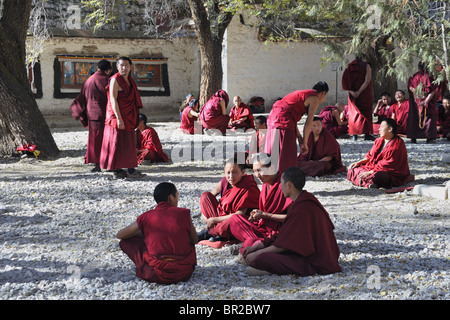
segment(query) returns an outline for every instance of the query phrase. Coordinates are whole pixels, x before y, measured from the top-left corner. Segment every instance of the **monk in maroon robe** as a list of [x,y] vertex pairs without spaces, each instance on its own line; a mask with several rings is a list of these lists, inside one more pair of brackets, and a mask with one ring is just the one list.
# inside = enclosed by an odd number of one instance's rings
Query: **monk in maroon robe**
[[91,163],[96,165],[91,171],[96,172],[101,171],[99,163],[103,137],[105,122],[107,99],[107,92],[106,88],[108,84],[108,79],[112,72],[112,68],[111,63],[107,60],[103,59],[98,62],[98,70],[86,80],[78,96],[74,100],[71,106],[72,115],[76,120],[80,120],[84,127],[87,127],[89,131],[88,135],[87,150],[85,157],[85,163]]
[[363,187],[376,188],[382,187],[388,189],[408,183],[414,180],[414,176],[410,174],[405,143],[396,133],[397,125],[394,119],[386,119],[381,123],[379,131],[380,137],[376,139],[370,151],[366,154],[364,158],[356,162],[351,164],[346,177],[355,185]]
[[[220,241],[235,240],[230,230],[230,218],[234,215],[240,214],[248,216],[252,210],[258,208],[258,204],[260,192],[253,176],[245,174],[245,168],[243,164],[239,164],[236,157],[227,161],[224,170],[225,175],[211,192],[205,192],[201,195],[200,204],[202,218],[208,228],[199,234],[199,240],[205,240]],[[220,200],[215,198],[220,194]]]
[[[267,120],[267,131],[265,152],[271,154],[272,157],[278,157],[277,170],[282,171],[288,167],[297,166],[297,141],[299,142],[301,152],[305,154],[308,150],[307,143],[311,128],[313,118],[318,107],[325,99],[328,93],[329,88],[326,82],[320,81],[314,85],[313,90],[297,90],[276,101],[273,105]],[[300,133],[297,124],[305,113],[307,116],[303,131],[303,137]]]
[[135,222],[119,231],[116,238],[122,239],[119,244],[121,249],[134,263],[136,267],[136,276],[145,281],[164,284],[169,284],[190,280],[197,263],[195,247],[197,240],[197,234],[190,215],[190,209],[178,208],[178,193],[176,187],[171,183],[164,182],[157,185],[154,191],[154,197],[157,204],[155,208],[140,215]]
[[393,104],[392,114],[392,118],[397,121],[397,133],[400,135],[406,135],[407,131],[407,126],[409,110],[409,100],[405,98],[405,92],[402,90],[397,90],[395,94],[396,103]]
[[[100,167],[104,169],[115,171],[115,176],[120,178],[129,177],[139,177],[143,174],[134,169],[137,167],[136,146],[136,135],[135,131],[139,122],[138,117],[139,113],[139,109],[143,107],[140,95],[134,79],[130,75],[132,61],[126,57],[119,57],[116,64],[119,72],[112,76],[109,84],[107,88],[108,92],[108,100],[102,149],[100,157]],[[128,168],[128,172],[121,169]]]
[[233,100],[234,104],[230,111],[229,115],[230,119],[228,128],[233,130],[240,129],[246,130],[251,128],[255,130],[254,118],[253,114],[249,106],[242,102],[242,100],[239,96],[235,96]]
[[445,138],[450,141],[450,97],[445,97],[442,101],[442,107],[439,109],[438,114],[437,128],[439,136],[439,137],[444,138]]
[[299,167],[291,167],[284,172],[281,179],[281,186],[284,196],[290,198],[292,202],[280,230],[277,235],[242,250],[242,255],[249,266],[246,271],[251,275],[260,275],[269,273],[281,275],[294,274],[302,276],[331,274],[342,271],[339,262],[340,251],[334,233],[334,226],[327,211],[313,195],[303,189],[305,182],[305,176]]
[[199,103],[197,99],[192,99],[189,103],[189,105],[184,108],[181,114],[181,122],[180,129],[183,133],[190,134],[201,133],[201,125],[197,126],[196,125],[199,115],[198,111]]
[[200,114],[200,119],[204,128],[208,130],[212,129],[219,130],[222,135],[226,135],[226,130],[228,127],[229,120],[229,116],[226,111],[227,106],[229,102],[229,97],[227,93],[223,90],[218,90],[207,102],[201,109]]
[[418,66],[419,70],[408,80],[408,86],[410,102],[407,130],[407,137],[410,138],[412,143],[416,143],[418,139],[427,139],[427,143],[435,143],[437,136],[437,117],[436,94],[437,86],[433,83],[434,79],[425,69],[424,64],[420,62]]
[[382,121],[388,118],[392,118],[393,108],[392,106],[393,104],[390,94],[387,92],[382,92],[381,97],[378,101],[373,114],[376,118],[377,116],[377,120],[373,125],[373,132],[375,133],[379,131],[379,127]]
[[343,119],[342,115],[345,109],[345,105],[342,103],[336,103],[335,107],[332,105],[325,107],[320,111],[319,116],[322,120],[322,124],[324,129],[329,131],[336,139],[348,132],[348,121]]
[[350,63],[344,71],[342,78],[342,86],[343,90],[349,91],[348,98],[348,130],[350,135],[352,135],[355,141],[358,134],[365,134],[365,140],[374,140],[373,136],[370,135],[373,133],[373,122],[372,118],[373,104],[373,85],[371,77],[371,68],[366,59],[365,55],[361,56],[357,56],[355,60]]
[[267,121],[266,116],[260,115],[255,118],[255,127],[256,131],[251,135],[249,144],[249,148],[245,155],[246,166],[247,164],[252,169],[252,155],[259,153],[264,153],[265,144],[267,131]]
[[147,125],[147,118],[144,114],[140,114],[139,117],[140,122],[136,131],[137,139],[137,151],[138,165],[140,165],[144,160],[148,160],[153,163],[154,162],[168,162],[168,156],[163,150],[158,134],[155,129]]
[[308,154],[299,154],[298,159],[298,167],[301,168],[306,176],[321,176],[331,174],[336,174],[345,171],[346,167],[342,164],[340,147],[334,136],[327,130],[323,129],[322,123],[320,117],[315,117],[313,122],[312,131],[313,134],[309,136],[308,147]]
[[233,235],[239,240],[243,242],[243,248],[252,245],[257,241],[261,241],[265,238],[269,238],[278,233],[280,227],[286,216],[287,210],[292,201],[288,198],[284,197],[280,185],[281,173],[275,171],[274,165],[272,164],[270,156],[264,153],[258,153],[253,162],[253,169],[256,176],[262,184],[259,200],[259,208],[252,211],[249,217],[242,215],[235,215],[230,218],[230,229]]

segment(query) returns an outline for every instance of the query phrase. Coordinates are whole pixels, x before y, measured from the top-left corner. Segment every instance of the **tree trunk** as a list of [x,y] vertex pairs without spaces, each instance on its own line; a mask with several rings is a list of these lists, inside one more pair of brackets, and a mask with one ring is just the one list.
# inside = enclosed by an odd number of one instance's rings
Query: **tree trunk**
[[[200,92],[199,96],[200,106],[203,106],[216,91],[222,88],[223,73],[222,64],[222,44],[225,31],[233,16],[231,13],[221,13],[218,5],[214,6],[207,11],[204,2],[200,0],[189,0],[192,15],[195,25],[194,27],[196,32],[200,51],[201,61],[201,71]],[[215,23],[216,27],[214,33],[211,29],[211,20],[215,13],[218,17]],[[217,12],[212,12],[214,8]]]
[[57,155],[59,151],[48,126],[34,99],[27,76],[26,65],[26,51],[25,47],[32,0],[2,0],[3,8],[0,18],[0,155],[10,155],[16,152],[17,147],[26,143],[35,144],[40,152],[42,158]]

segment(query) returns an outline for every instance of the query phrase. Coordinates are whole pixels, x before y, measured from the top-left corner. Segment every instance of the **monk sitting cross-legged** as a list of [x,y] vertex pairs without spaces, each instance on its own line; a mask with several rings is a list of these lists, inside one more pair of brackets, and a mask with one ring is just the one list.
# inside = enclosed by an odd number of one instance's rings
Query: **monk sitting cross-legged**
[[366,154],[364,158],[356,162],[351,164],[346,177],[355,185],[364,187],[375,188],[383,187],[388,188],[400,186],[414,180],[414,176],[410,174],[405,143],[397,134],[397,124],[395,120],[391,118],[383,121],[380,126],[379,131],[380,137],[376,139],[370,151]]
[[329,274],[342,271],[338,262],[340,251],[333,231],[334,226],[327,212],[315,196],[303,189],[305,182],[305,176],[299,167],[290,167],[283,172],[281,179],[281,188],[284,195],[292,200],[285,219],[278,234],[270,239],[266,239],[242,250],[242,256],[249,266],[246,271],[251,275],[260,275],[271,273],[280,275],[291,274],[306,276],[317,274]]
[[265,238],[269,238],[278,233],[280,227],[286,216],[287,210],[292,201],[283,195],[280,184],[281,172],[275,171],[275,165],[269,155],[264,153],[256,154],[253,163],[253,169],[256,177],[263,183],[259,200],[259,208],[252,211],[249,217],[242,215],[235,215],[231,217],[230,226],[232,234],[239,240],[244,242],[242,247],[250,246],[257,241]]
[[119,231],[116,238],[122,239],[119,244],[121,249],[136,264],[136,276],[148,282],[168,284],[189,280],[197,263],[195,247],[197,240],[197,234],[191,219],[190,210],[178,207],[178,193],[176,188],[172,183],[164,182],[157,185],[154,191],[154,198],[157,203],[156,208],[146,212],[139,216],[135,222]]
[[139,114],[139,123],[138,127],[136,131],[137,139],[137,151],[138,165],[142,163],[144,160],[148,160],[153,163],[154,162],[168,162],[169,160],[167,154],[163,150],[158,134],[155,129],[147,125],[147,117],[143,114]]
[[[200,202],[200,207],[203,220],[208,228],[198,234],[199,241],[204,240],[216,241],[221,240],[235,240],[230,231],[230,218],[234,215],[239,214],[248,216],[249,212],[258,207],[258,203],[260,192],[253,176],[245,174],[244,164],[238,163],[238,158],[236,155],[233,159],[227,160],[224,170],[224,176],[211,192],[205,192],[201,195]],[[215,198],[220,194],[220,200]]]
[[341,153],[339,144],[334,136],[327,130],[323,128],[321,120],[319,117],[314,117],[312,127],[312,135],[309,136],[308,143],[308,153],[304,154],[300,153],[298,157],[298,165],[307,176],[321,176],[329,174],[335,174],[346,170],[341,161]]

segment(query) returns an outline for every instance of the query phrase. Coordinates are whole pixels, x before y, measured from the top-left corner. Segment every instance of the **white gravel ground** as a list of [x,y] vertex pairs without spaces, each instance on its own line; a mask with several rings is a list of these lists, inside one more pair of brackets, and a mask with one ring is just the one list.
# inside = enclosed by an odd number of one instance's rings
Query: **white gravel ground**
[[[335,225],[335,232],[341,252],[340,261],[342,272],[333,275],[304,277],[275,275],[256,277],[246,276],[244,265],[237,254],[238,245],[215,249],[200,245],[196,245],[198,264],[192,277],[188,282],[169,285],[150,284],[135,277],[133,263],[120,251],[115,234],[119,229],[131,223],[139,215],[154,206],[152,191],[159,182],[168,181],[175,183],[180,192],[179,205],[190,209],[198,232],[204,227],[200,217],[199,200],[201,193],[211,189],[222,176],[221,148],[214,148],[225,140],[224,150],[241,150],[247,140],[245,134],[236,137],[186,136],[177,132],[178,122],[151,123],[158,132],[164,148],[174,161],[164,164],[144,164],[139,169],[148,176],[139,181],[113,180],[111,173],[89,173],[90,167],[83,163],[88,131],[79,128],[53,129],[54,137],[61,151],[60,157],[52,162],[33,159],[0,159],[0,300],[59,300],[166,299],[257,300],[327,299],[350,300],[446,300],[450,299],[449,244],[449,200],[413,195],[411,191],[389,194],[384,191],[358,188],[347,181],[345,172],[335,176],[308,179],[305,189],[315,194],[328,211]],[[410,184],[440,184],[450,180],[449,164],[442,161],[442,156],[450,151],[450,143],[441,139],[434,145],[425,144],[424,139],[416,145],[407,142],[410,168],[417,180]],[[345,166],[361,158],[373,143],[368,141],[339,139]],[[172,154],[172,150],[179,150],[181,141],[188,143],[195,140],[193,152],[184,148],[184,161],[179,161],[181,154]],[[203,158],[212,150],[216,159]]]

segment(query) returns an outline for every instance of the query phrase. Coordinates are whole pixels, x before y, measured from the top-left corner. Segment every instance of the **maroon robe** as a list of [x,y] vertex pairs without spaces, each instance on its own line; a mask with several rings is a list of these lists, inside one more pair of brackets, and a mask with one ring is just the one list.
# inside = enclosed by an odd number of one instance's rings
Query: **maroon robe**
[[155,129],[146,125],[143,131],[136,130],[138,150],[142,151],[138,156],[138,165],[140,164],[145,160],[149,160],[152,162],[168,162],[168,158],[167,154],[163,151],[161,142],[157,133]]
[[226,130],[228,127],[229,119],[229,115],[223,115],[221,106],[220,105],[221,100],[225,100],[225,106],[227,106],[229,101],[228,94],[223,90],[218,90],[207,102],[202,108],[200,112],[200,119],[204,128],[207,129],[216,129],[220,131],[224,135],[226,134]]
[[[230,229],[235,238],[243,242],[244,242],[243,247],[253,245],[256,241],[271,237],[278,233],[281,223],[268,219],[261,219],[257,222],[249,221],[247,216],[239,215],[234,215],[230,220]],[[287,198],[283,195],[280,182],[282,173],[278,173],[271,183],[263,183],[259,199],[259,210],[267,213],[276,214],[286,214],[288,208],[292,202],[291,198]]]
[[278,234],[270,239],[264,241],[265,246],[273,245],[287,250],[281,253],[260,253],[251,264],[252,267],[272,273],[281,275],[286,274],[296,274],[300,276],[307,276],[317,274],[321,275],[334,273],[342,271],[338,261],[340,252],[334,233],[334,226],[326,210],[317,199],[313,195],[306,191],[302,192],[289,208],[286,218]]
[[382,121],[392,117],[393,111],[393,104],[389,105],[383,104],[385,105],[382,105],[378,111],[379,112],[374,113],[375,116],[377,116],[377,122],[375,123],[373,123],[373,132],[378,135],[379,131],[379,128]]
[[323,128],[327,130],[331,133],[332,133],[334,137],[338,138],[341,135],[347,133],[348,129],[348,125],[342,125],[340,126],[337,121],[332,112],[338,108],[335,106],[330,105],[330,106],[325,107],[320,111],[319,116],[321,119]]
[[[367,134],[373,134],[373,121],[372,117],[373,107],[373,86],[371,81],[368,86],[364,89],[356,99],[349,93],[348,96],[348,130],[350,135]],[[367,63],[360,62],[353,60],[344,71],[342,78],[342,89],[348,91],[358,91],[365,80]]]
[[[426,72],[420,70],[408,79],[408,88],[410,98],[407,131],[407,137],[413,139],[423,138],[432,139],[437,139],[437,117],[436,96],[435,94],[426,107],[420,106],[420,102],[424,100],[426,96],[436,90],[437,86],[433,83],[434,79]],[[422,83],[422,90],[424,94],[424,97],[416,98],[413,93],[409,90],[410,87],[416,88]]]
[[[221,183],[221,196],[219,202],[211,192],[205,192],[201,195],[200,202],[201,213],[207,218],[228,215],[236,212],[243,208],[247,208],[249,212],[254,209],[258,208],[258,204],[260,191],[254,179],[253,175],[244,175],[234,188],[230,186],[225,178],[222,178]],[[219,235],[224,238],[232,239],[232,234],[230,230],[230,218],[217,224],[208,229],[211,235]]]
[[399,104],[398,102],[393,105],[393,114],[397,123],[397,133],[399,134],[403,134],[403,135],[407,133],[407,126],[409,110],[409,100],[404,100]]
[[233,106],[231,110],[230,111],[229,118],[230,116],[230,122],[236,121],[246,117],[247,119],[241,122],[231,126],[228,127],[232,129],[237,129],[242,128],[246,130],[250,128],[255,128],[254,122],[254,118],[253,114],[251,110],[247,105],[242,102],[241,102],[239,106],[240,107]]
[[444,107],[440,107],[438,113],[438,119],[437,124],[440,128],[439,127],[438,133],[440,137],[449,139],[450,140],[449,136],[450,134],[450,109],[448,112]]
[[[346,167],[342,164],[340,147],[334,136],[326,130],[322,128],[322,130],[317,141],[314,141],[314,134],[311,133],[308,140],[308,153],[304,154],[300,153],[298,157],[298,167],[301,168],[306,176],[320,176],[330,174],[336,174],[345,171]],[[332,156],[332,161],[318,161],[327,156]]]
[[72,115],[75,119],[80,120],[84,127],[87,127],[89,131],[88,135],[87,150],[85,157],[85,163],[99,163],[105,122],[107,99],[107,88],[109,76],[101,70],[98,70],[86,80],[78,96],[74,100],[71,106]]
[[[302,116],[307,113],[307,109],[304,103],[309,96],[317,96],[316,90],[297,90],[276,101],[273,106],[267,119],[266,152],[273,156],[279,151],[278,165],[277,170],[282,172],[289,167],[297,166],[297,144],[296,127]],[[279,142],[278,151],[272,150]]]
[[189,112],[194,110],[189,106],[188,106],[186,107],[185,107],[181,114],[181,121],[180,128],[184,133],[188,134],[201,133],[195,131],[195,124],[198,118],[195,116],[190,117],[188,116]]
[[122,249],[136,265],[136,276],[146,281],[158,283],[169,284],[189,280],[197,263],[196,256],[195,246],[190,243],[191,222],[189,209],[175,207],[166,202],[160,202],[155,208],[140,215],[137,219],[137,223],[142,235],[122,240],[118,243]]
[[[385,140],[381,137],[376,139],[370,151],[365,156],[369,161],[364,165],[348,170],[347,177],[353,184],[358,186],[367,187],[374,183],[381,187],[388,188],[400,186],[414,180],[414,177],[410,173],[407,156],[407,152],[405,144],[401,137],[396,136],[388,142],[386,146],[382,149]],[[366,180],[362,180],[357,176],[365,171],[369,171],[374,169],[374,174],[370,175]]]
[[139,92],[133,78],[129,75],[130,87],[120,73],[117,73],[109,79],[115,78],[122,90],[118,92],[117,100],[123,121],[125,125],[125,129],[121,130],[117,129],[117,120],[111,105],[111,98],[109,95],[109,84],[107,88],[108,103],[107,105],[104,135],[102,145],[102,149],[100,157],[100,167],[104,169],[113,170],[124,168],[133,168],[137,166],[136,147],[136,137],[135,130],[138,125],[138,121],[139,109],[143,107]]

